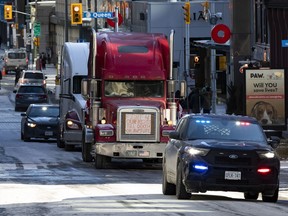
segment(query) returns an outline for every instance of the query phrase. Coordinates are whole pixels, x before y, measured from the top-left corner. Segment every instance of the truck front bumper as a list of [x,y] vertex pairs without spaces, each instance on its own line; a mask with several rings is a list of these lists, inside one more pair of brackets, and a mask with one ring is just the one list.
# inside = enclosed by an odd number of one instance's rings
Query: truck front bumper
[[93,147],[93,153],[96,154],[107,156],[114,158],[138,158],[142,159],[147,158],[162,158],[164,153],[165,145],[166,147],[167,143],[95,143]]

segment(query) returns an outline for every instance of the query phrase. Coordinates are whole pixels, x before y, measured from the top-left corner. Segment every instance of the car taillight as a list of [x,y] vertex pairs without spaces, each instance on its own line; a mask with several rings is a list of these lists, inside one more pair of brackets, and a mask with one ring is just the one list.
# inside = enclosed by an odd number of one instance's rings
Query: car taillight
[[47,95],[41,95],[40,98],[42,99],[46,99],[47,97]]
[[271,169],[269,168],[258,168],[257,171],[260,175],[261,174],[265,175],[270,173],[271,171]]
[[18,99],[22,98],[24,96],[20,94],[16,94],[15,98],[16,97]]

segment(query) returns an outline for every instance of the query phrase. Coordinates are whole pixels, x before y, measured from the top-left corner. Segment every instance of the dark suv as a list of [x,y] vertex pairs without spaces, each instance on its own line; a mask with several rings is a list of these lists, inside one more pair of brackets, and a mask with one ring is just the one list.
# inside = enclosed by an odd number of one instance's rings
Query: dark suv
[[251,117],[230,115],[210,115],[192,114],[183,117],[177,125],[176,131],[169,134],[170,139],[166,147],[163,160],[163,178],[162,187],[164,195],[171,195],[176,194],[178,199],[186,199],[191,197],[191,193],[197,192],[216,191],[231,191],[244,192],[244,198],[254,200],[258,198],[259,193],[262,193],[262,200],[266,202],[274,202],[278,201],[279,183],[280,162],[274,150],[278,145],[281,140],[277,137],[267,138],[262,128],[256,119]]
[[18,91],[14,90],[14,93],[16,93],[15,98],[15,111],[17,111],[20,109],[24,109],[26,110],[30,104],[47,103],[49,103],[48,93],[46,88],[42,85],[21,85],[20,87],[19,85]]

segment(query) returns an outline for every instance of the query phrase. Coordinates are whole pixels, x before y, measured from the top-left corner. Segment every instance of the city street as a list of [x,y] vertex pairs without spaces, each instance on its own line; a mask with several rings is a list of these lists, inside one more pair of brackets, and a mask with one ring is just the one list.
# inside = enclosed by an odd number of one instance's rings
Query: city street
[[[279,200],[276,204],[261,202],[261,195],[257,201],[245,201],[242,193],[224,192],[208,192],[204,194],[193,194],[192,200],[177,200],[175,196],[162,196],[161,182],[162,174],[161,165],[147,165],[138,160],[132,161],[114,160],[108,169],[96,170],[93,163],[86,163],[82,161],[80,148],[68,152],[62,149],[57,148],[55,140],[35,140],[28,142],[20,141],[20,112],[14,112],[14,95],[13,90],[14,74],[10,74],[3,77],[0,93],[0,180],[0,215],[7,216],[19,215],[23,216],[44,215],[141,215],[213,215],[218,216],[245,215],[283,216],[287,214],[288,200],[288,160],[281,161],[281,168]],[[56,102],[54,98],[56,69],[51,65],[47,65],[47,69],[43,71],[48,77],[48,87],[51,93],[50,100]]]

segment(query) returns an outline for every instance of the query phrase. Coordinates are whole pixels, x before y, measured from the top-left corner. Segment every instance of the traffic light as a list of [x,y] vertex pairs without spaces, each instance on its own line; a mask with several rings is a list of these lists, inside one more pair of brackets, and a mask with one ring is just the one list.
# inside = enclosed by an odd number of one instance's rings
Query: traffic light
[[205,18],[206,21],[208,21],[210,14],[209,7],[209,3],[210,2],[206,1],[200,5],[204,6],[203,7],[203,14]]
[[186,23],[186,24],[190,24],[190,19],[191,21],[190,14],[190,2],[186,2],[182,7],[184,10],[184,19]]
[[4,5],[4,18],[5,20],[9,20],[13,19],[12,12],[13,12],[12,5]]
[[82,3],[71,3],[71,24],[82,24]]
[[34,45],[38,47],[40,46],[40,38],[39,37],[35,37],[33,43],[34,41]]

